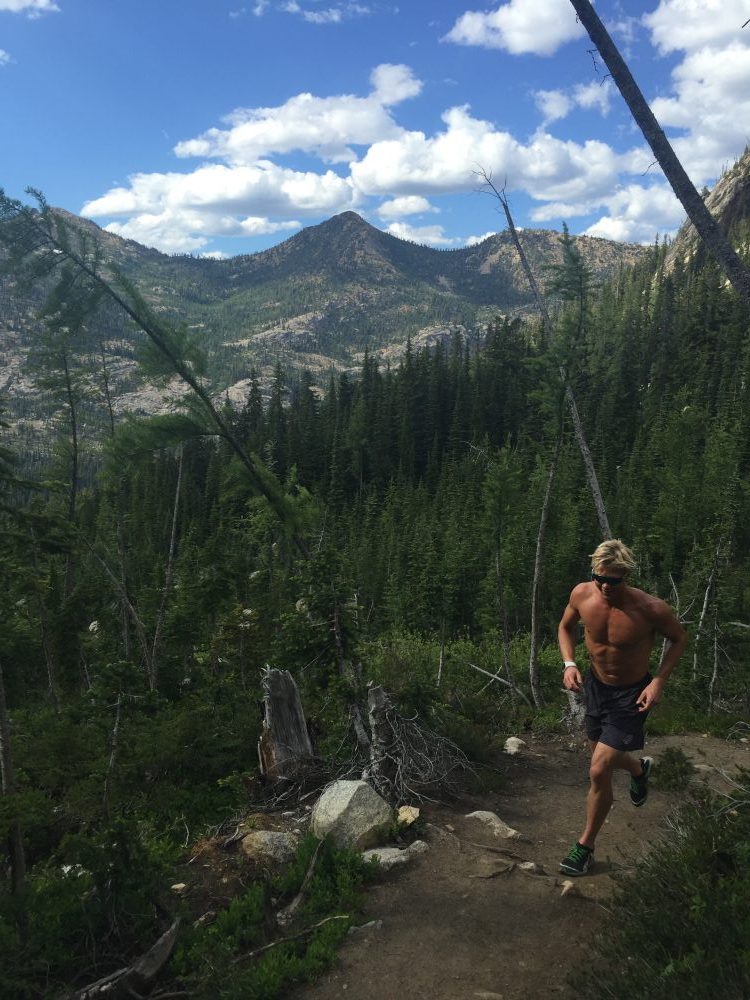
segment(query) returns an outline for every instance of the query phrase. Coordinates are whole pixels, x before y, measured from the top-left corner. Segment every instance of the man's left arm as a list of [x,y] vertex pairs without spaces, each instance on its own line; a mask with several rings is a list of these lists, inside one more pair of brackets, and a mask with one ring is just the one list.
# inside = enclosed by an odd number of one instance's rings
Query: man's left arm
[[645,711],[658,704],[661,699],[665,683],[680,659],[687,643],[688,634],[667,604],[660,600],[655,600],[652,612],[655,630],[665,637],[669,642],[658,673],[642,692],[637,700],[639,711]]

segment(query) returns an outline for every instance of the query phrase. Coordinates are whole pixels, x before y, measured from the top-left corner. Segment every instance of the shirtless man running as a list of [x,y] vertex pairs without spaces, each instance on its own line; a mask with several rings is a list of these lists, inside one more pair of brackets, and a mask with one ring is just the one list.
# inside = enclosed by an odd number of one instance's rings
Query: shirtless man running
[[[603,541],[592,555],[592,580],[574,587],[558,628],[558,639],[563,661],[563,684],[567,690],[584,693],[586,705],[585,726],[592,752],[585,827],[580,837],[559,867],[569,875],[583,875],[592,864],[595,840],[613,803],[612,777],[615,769],[623,769],[631,775],[630,796],[634,806],[645,804],[652,759],[631,756],[630,752],[644,747],[644,723],[650,709],[661,700],[664,686],[685,648],[688,635],[665,602],[627,584],[627,576],[635,567],[634,555],[620,540]],[[592,665],[584,681],[575,662],[576,628],[580,619],[585,627],[585,642]],[[670,641],[657,677],[652,677],[648,669],[656,632]]]

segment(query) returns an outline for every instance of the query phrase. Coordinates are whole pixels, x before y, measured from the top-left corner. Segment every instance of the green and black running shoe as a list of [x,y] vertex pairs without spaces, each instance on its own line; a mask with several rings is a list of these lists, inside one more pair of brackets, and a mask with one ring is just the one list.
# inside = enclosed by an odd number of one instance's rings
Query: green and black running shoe
[[631,801],[634,806],[639,807],[645,803],[648,796],[648,784],[653,762],[652,758],[648,757],[640,758],[642,769],[642,775],[638,777],[631,777],[630,786],[630,795]]
[[564,873],[571,875],[578,876],[585,874],[589,869],[593,861],[593,849],[587,847],[576,842],[566,857],[560,863],[560,870]]

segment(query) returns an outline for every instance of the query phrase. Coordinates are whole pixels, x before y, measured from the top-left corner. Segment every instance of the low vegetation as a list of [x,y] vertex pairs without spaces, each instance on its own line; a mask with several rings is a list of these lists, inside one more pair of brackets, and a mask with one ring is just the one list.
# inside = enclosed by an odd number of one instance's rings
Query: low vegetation
[[654,847],[635,873],[622,880],[614,900],[609,906],[611,914],[592,946],[589,964],[573,983],[574,994],[582,1000],[666,1000],[675,996],[698,1000],[715,995],[723,1000],[744,1000],[750,993],[750,772],[742,771],[735,775],[734,791],[728,796],[716,797],[701,789],[671,820],[666,838]]

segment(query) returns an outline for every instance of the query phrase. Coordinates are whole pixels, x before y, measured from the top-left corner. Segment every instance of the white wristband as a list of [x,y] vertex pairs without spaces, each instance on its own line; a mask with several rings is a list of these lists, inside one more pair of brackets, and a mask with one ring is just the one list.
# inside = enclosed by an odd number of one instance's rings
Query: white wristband
[[575,661],[564,661],[563,666],[563,671],[564,673],[566,669],[570,667],[576,667],[577,665]]

